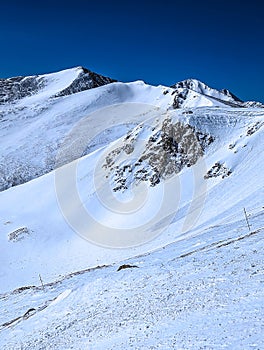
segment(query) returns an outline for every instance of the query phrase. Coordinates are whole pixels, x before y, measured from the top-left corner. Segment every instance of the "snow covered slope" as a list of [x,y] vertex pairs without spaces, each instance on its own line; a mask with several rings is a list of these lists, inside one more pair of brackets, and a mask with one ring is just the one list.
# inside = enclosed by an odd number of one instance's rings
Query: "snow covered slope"
[[[137,126],[120,138],[92,153],[57,170],[23,185],[14,187],[1,193],[1,238],[2,260],[0,266],[10,266],[11,270],[4,268],[1,272],[3,290],[38,283],[38,274],[42,273],[44,280],[51,280],[61,275],[87,267],[110,262],[152,250],[165,245],[187,235],[196,234],[233,214],[243,215],[243,206],[261,208],[263,196],[262,180],[256,181],[264,170],[260,157],[262,153],[263,115],[261,110],[229,109],[198,109],[192,114],[185,115],[181,110],[160,115],[159,111],[151,111],[151,118]],[[171,126],[176,125],[181,131],[178,150],[171,149],[162,136],[164,125],[168,126],[168,119]],[[203,140],[212,139],[192,154],[190,148],[198,145],[190,143],[187,150],[182,151],[184,139],[190,139],[190,127],[199,132]],[[108,247],[117,246],[132,246],[129,250],[119,250],[103,248],[99,245]],[[23,227],[29,231],[16,238],[13,232]],[[123,228],[124,242],[114,231],[118,228]],[[100,224],[109,228],[109,232],[100,234]],[[124,115],[120,104],[121,109],[115,108],[115,117]],[[87,218],[79,208],[82,204],[89,214]],[[125,207],[126,203],[132,205],[127,213]],[[75,200],[76,189],[81,200]],[[21,274],[21,268],[26,270],[27,274]],[[113,243],[112,237],[117,238],[117,244]],[[202,154],[203,163],[198,164]],[[125,151],[132,148],[131,154]],[[148,243],[134,247],[143,242]],[[153,152],[156,158],[153,163]],[[71,208],[68,214],[69,201]],[[197,162],[194,166],[188,166]]]
[[[54,169],[56,154],[65,134],[69,133],[77,122],[91,113],[102,108],[120,103],[138,103],[150,105],[150,109],[158,107],[167,110],[181,107],[185,109],[208,106],[216,106],[221,107],[228,105],[243,106],[227,89],[223,92],[215,90],[196,80],[188,80],[178,83],[172,89],[161,86],[155,87],[147,85],[140,81],[132,83],[113,83],[112,79],[103,77],[84,68],[79,67],[55,73],[40,76],[12,78],[0,81],[0,91],[2,95],[0,102],[0,132],[1,142],[0,165],[0,191],[19,184],[20,184],[47,173]],[[110,141],[115,139],[116,135],[109,130],[108,136]],[[97,124],[97,120],[90,120],[90,127],[94,128]],[[135,118],[137,123],[145,119],[143,115]],[[115,124],[124,122],[124,116],[119,120],[115,120]],[[113,120],[107,122],[106,126],[113,124]],[[70,160],[65,159],[65,164]],[[127,124],[131,121],[126,119]]]
[[[72,85],[69,78],[67,83],[2,106],[1,129],[1,182],[0,207],[0,349],[125,349],[130,347],[144,349],[193,349],[202,348],[259,349],[263,347],[261,316],[263,312],[263,234],[264,224],[263,201],[264,195],[262,175],[264,171],[263,152],[264,113],[262,108],[241,108],[236,98],[228,92],[204,91],[210,88],[197,81],[191,86],[191,81],[170,88],[161,86],[153,87],[140,82],[128,83],[114,83],[80,92],[60,93]],[[175,95],[179,96],[180,89],[188,89],[187,98],[175,109]],[[249,228],[245,218],[244,207],[247,214]]]
[[[54,169],[56,155],[60,144],[67,133],[71,131],[75,124],[83,118],[95,111],[105,107],[124,102],[131,103],[152,104],[146,109],[158,106],[166,107],[171,104],[172,96],[164,96],[162,93],[164,87],[153,87],[146,85],[142,82],[137,82],[128,84],[120,83],[115,83],[89,90],[61,97],[51,98],[49,94],[59,94],[59,90],[57,86],[48,94],[44,91],[41,93],[22,99],[15,103],[0,106],[0,131],[1,139],[0,172],[1,176],[0,185],[1,190],[27,181],[31,179],[44,174]],[[126,124],[131,121],[125,120],[123,115],[119,120],[114,120],[114,115],[105,127],[120,123]],[[90,127],[93,128],[97,126],[97,120],[90,120]],[[133,117],[138,122],[144,117]],[[115,136],[108,135],[112,140]],[[106,120],[102,120],[104,124]]]

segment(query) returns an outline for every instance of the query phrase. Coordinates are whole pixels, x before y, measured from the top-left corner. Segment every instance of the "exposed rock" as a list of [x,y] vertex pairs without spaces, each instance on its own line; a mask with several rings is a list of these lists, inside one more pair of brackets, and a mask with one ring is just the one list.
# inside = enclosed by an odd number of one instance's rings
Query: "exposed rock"
[[[185,166],[189,167],[195,164],[200,157],[203,156],[205,150],[214,140],[213,136],[198,131],[193,127],[188,124],[185,124],[179,121],[173,123],[170,118],[165,118],[161,124],[152,129],[154,133],[150,135],[141,152],[133,157],[133,153],[136,146],[137,139],[142,131],[141,127],[137,127],[123,138],[123,146],[119,146],[107,155],[103,167],[107,172],[106,178],[112,177],[113,183],[113,191],[123,191],[129,188],[132,183],[148,182],[150,186],[156,186],[160,181],[170,177],[180,172]],[[127,158],[127,154],[131,154],[131,158]],[[122,159],[126,159],[125,163]]]
[[97,74],[85,68],[81,67],[81,71],[78,77],[66,88],[55,95],[55,97],[64,96],[73,94],[93,88],[99,87],[110,83],[116,82],[116,80]]
[[189,90],[185,88],[186,89],[181,89],[175,90],[175,95],[173,104],[173,108],[176,109],[181,107],[183,103],[187,98],[189,93]]
[[248,136],[252,135],[261,128],[264,124],[264,122],[261,122],[259,121],[257,122],[253,125],[252,125],[248,128],[247,133],[246,135]]
[[123,269],[132,268],[138,268],[138,266],[134,265],[124,264],[120,266],[118,266],[120,267],[116,270],[119,271]]
[[22,227],[13,231],[8,234],[8,240],[14,242],[15,242],[19,241],[23,239],[28,235],[30,234],[30,233],[27,227]]
[[0,104],[3,104],[7,102],[12,102],[31,95],[36,94],[39,90],[45,86],[45,82],[43,77],[35,76],[25,77],[16,77],[5,79],[0,79]]
[[231,175],[232,171],[225,166],[219,162],[218,162],[214,164],[210,170],[209,169],[205,176],[204,174],[204,179],[215,178],[219,176],[223,177],[221,178],[223,179]]

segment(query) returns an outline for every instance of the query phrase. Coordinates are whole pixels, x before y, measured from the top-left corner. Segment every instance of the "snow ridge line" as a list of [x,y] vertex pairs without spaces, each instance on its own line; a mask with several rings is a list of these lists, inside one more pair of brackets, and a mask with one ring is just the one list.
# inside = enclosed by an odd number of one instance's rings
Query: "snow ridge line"
[[220,248],[234,243],[239,241],[250,237],[260,232],[264,229],[264,227],[262,227],[245,235],[235,238],[228,240],[222,240],[203,247],[187,253],[185,253],[174,259],[172,260],[175,260],[189,256],[198,252],[204,251],[205,250],[209,251],[216,248]]

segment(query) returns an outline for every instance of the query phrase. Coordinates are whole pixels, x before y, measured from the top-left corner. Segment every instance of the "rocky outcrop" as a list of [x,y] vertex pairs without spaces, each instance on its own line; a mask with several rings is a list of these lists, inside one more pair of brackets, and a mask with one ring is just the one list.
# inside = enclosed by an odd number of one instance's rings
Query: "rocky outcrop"
[[45,86],[44,77],[34,76],[28,77],[17,77],[5,79],[0,79],[0,104],[9,103],[20,99],[37,93],[41,88]]
[[219,162],[216,162],[208,171],[204,176],[204,179],[215,178],[221,176],[222,178],[223,179],[231,175],[232,171],[229,169],[223,164]]
[[80,68],[80,73],[76,79],[66,88],[55,95],[55,97],[57,97],[69,95],[73,94],[93,88],[99,87],[110,83],[116,82],[116,80],[97,74],[85,68],[81,67]]
[[[199,158],[203,156],[205,150],[214,140],[213,136],[201,132],[190,125],[178,121],[174,122],[169,118],[165,118],[160,126],[154,127],[151,134],[144,145],[139,157],[135,158],[136,150],[138,146],[138,139],[140,135],[144,130],[141,125],[128,134],[123,140],[123,145],[116,148],[107,155],[103,168],[107,171],[106,177],[113,177],[113,191],[123,191],[129,188],[132,183],[136,184],[142,181],[147,182],[152,186],[156,186],[161,181],[180,172],[185,167],[189,167],[195,164]],[[125,163],[118,161],[126,158],[132,160]]]

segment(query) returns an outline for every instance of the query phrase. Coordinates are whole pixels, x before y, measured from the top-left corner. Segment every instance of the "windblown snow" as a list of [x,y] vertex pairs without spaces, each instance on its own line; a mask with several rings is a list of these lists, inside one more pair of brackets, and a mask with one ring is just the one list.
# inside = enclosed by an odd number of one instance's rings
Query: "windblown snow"
[[263,349],[263,335],[263,257],[264,203],[263,176],[264,170],[263,151],[264,109],[260,103],[241,101],[228,90],[216,90],[194,79],[189,79],[169,87],[148,85],[141,81],[120,83],[79,67],[41,76],[12,78],[0,81],[0,190],[0,349],[7,349]]

